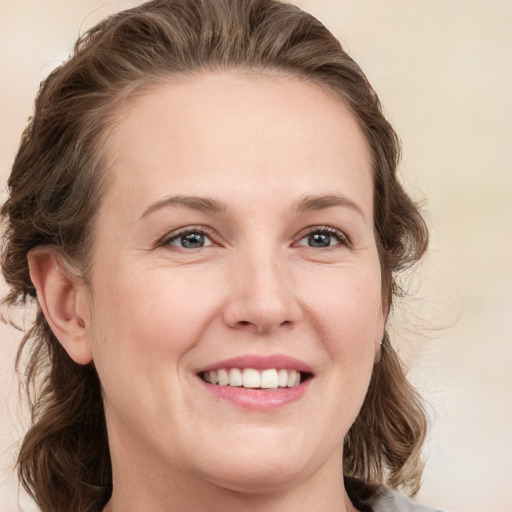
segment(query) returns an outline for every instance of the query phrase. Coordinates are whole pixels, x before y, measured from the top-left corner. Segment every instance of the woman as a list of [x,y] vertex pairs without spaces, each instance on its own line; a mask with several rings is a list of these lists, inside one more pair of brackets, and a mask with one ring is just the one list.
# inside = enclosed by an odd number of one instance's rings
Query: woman
[[419,486],[422,466],[420,454],[427,423],[419,397],[408,381],[386,333],[386,320],[396,294],[395,275],[418,261],[427,247],[427,231],[422,216],[396,179],[399,142],[363,72],[321,23],[295,7],[271,0],[155,0],[107,19],[78,41],[73,57],[47,77],[37,98],[34,116],[25,133],[9,179],[9,197],[2,209],[6,230],[2,266],[10,291],[7,304],[38,303],[38,315],[23,344],[28,353],[27,384],[36,386],[32,426],[23,440],[18,462],[21,481],[43,511],[140,511],[263,510],[351,511],[426,510],[392,489],[415,493]]

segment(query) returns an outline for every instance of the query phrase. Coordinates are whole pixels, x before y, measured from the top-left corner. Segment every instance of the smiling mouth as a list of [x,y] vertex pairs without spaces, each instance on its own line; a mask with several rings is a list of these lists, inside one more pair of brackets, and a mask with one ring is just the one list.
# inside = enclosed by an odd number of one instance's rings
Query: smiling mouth
[[297,387],[306,380],[312,377],[312,374],[293,369],[273,368],[260,370],[252,368],[222,368],[220,369],[200,372],[198,375],[205,382],[218,386],[222,386],[241,387],[249,389],[272,390]]

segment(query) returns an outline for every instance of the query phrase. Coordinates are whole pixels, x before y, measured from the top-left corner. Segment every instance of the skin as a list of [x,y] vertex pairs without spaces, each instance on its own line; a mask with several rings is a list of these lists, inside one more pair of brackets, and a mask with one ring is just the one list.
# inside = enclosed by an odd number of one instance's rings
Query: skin
[[[111,512],[288,510],[327,511],[355,510],[347,499],[342,480],[342,441],[363,403],[385,324],[379,261],[373,231],[371,159],[364,136],[350,110],[317,85],[291,77],[225,72],[161,84],[129,101],[109,136],[106,151],[111,179],[97,218],[90,276],[86,285],[68,275],[56,256],[44,248],[30,254],[31,275],[50,325],[72,358],[81,364],[93,360],[103,385],[114,481],[112,498],[105,510]],[[288,355],[307,363],[314,372],[302,397],[276,410],[248,410],[208,393],[196,370],[221,360],[246,355]],[[223,205],[220,211],[207,211],[194,204],[165,203],[170,196],[210,198]],[[205,246],[193,249],[182,247],[181,228],[206,229]],[[311,232],[331,238],[328,247],[311,247]],[[324,197],[313,206],[304,197]]]

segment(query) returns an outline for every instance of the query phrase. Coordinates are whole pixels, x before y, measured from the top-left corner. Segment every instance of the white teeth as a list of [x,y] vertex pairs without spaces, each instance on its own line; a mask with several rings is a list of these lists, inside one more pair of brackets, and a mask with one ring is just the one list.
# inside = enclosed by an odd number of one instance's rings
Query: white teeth
[[240,368],[231,368],[227,369],[223,368],[216,371],[213,370],[202,373],[202,378],[207,382],[221,386],[226,386],[241,387],[253,389],[273,389],[298,386],[301,381],[301,375],[299,371],[291,369],[277,369],[273,368],[262,370],[258,370],[250,368],[238,369]]
[[[292,370],[288,371],[287,387],[293,387],[297,385],[296,383],[297,379],[297,372],[294,370]],[[299,375],[299,380],[300,378],[300,373]]]
[[288,371],[284,369],[280,369],[278,375],[278,383],[279,387],[287,387],[288,377]]
[[243,387],[248,388],[259,388],[261,380],[259,371],[251,368],[247,368],[243,370]]
[[266,389],[274,389],[278,387],[278,375],[276,369],[268,369],[261,372],[261,380],[260,387]]
[[241,370],[237,368],[233,368],[229,370],[229,385],[232,386],[242,386],[243,384],[243,378]]
[[226,369],[219,369],[218,372],[218,385],[221,386],[225,386],[229,384],[229,375]]

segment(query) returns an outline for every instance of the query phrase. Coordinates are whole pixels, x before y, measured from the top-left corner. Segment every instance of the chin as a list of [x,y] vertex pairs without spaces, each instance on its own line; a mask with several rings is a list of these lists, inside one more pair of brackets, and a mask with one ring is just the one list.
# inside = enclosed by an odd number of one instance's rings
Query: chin
[[223,488],[236,492],[250,494],[270,494],[279,490],[281,491],[292,486],[296,480],[300,479],[305,470],[294,465],[281,460],[275,463],[269,461],[256,464],[246,464],[243,469],[238,468],[234,471],[231,467],[224,470],[219,467],[215,475],[207,477],[209,481]]
[[[308,457],[304,444],[304,440],[298,439],[291,443],[290,436],[275,436],[263,443],[248,443],[239,438],[234,440],[229,453],[210,453],[207,463],[207,472],[206,479],[222,487],[236,492],[253,493],[270,493],[291,486],[299,479],[304,478],[315,464],[314,457]],[[260,436],[260,440],[264,435],[256,431],[251,433],[251,437]],[[212,472],[212,468],[216,469]]]

